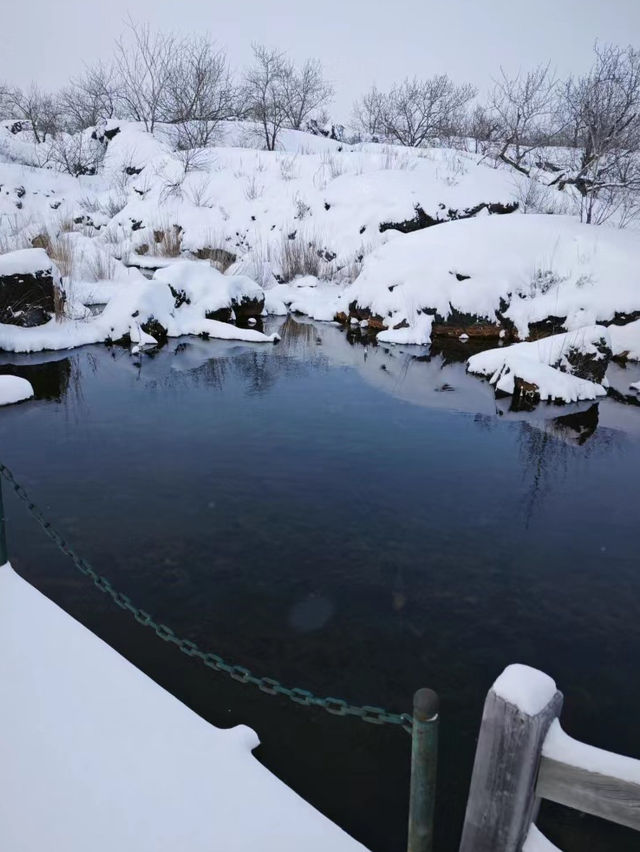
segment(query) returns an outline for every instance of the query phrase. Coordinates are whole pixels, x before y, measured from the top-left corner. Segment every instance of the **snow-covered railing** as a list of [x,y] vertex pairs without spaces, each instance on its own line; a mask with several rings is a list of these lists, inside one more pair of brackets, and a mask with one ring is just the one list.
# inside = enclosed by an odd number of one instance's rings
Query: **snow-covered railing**
[[618,755],[578,742],[563,732],[559,720],[563,698],[552,679],[540,671],[521,665],[511,665],[497,679],[487,696],[484,708],[460,848],[460,852],[530,852],[543,849],[556,849],[539,833],[534,824],[541,799],[546,799],[635,829],[640,831],[640,760]]

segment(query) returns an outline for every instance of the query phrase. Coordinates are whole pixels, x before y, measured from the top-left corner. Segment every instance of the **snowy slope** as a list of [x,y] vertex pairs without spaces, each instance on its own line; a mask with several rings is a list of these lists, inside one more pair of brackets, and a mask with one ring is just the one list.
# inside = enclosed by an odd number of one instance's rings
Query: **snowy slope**
[[267,852],[357,852],[361,846],[295,794],[250,755],[259,742],[255,733],[244,725],[222,731],[204,721],[15,574],[8,564],[0,568],[0,681],[4,687],[0,704],[0,788],[0,848],[9,852],[42,852],[46,849],[68,852],[172,852],[248,852],[258,849]]

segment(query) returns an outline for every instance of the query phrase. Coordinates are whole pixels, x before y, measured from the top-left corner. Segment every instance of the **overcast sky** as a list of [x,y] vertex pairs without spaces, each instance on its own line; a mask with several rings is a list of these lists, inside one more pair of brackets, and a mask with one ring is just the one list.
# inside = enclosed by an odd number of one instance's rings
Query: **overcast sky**
[[591,49],[595,39],[640,47],[640,0],[412,0],[223,0],[28,0],[1,0],[2,49],[0,53],[0,80],[23,86],[35,78],[43,87],[56,88],[94,58],[109,58],[111,41],[120,33],[127,13],[158,28],[206,33],[227,49],[233,64],[239,67],[249,60],[252,40],[288,50],[294,58],[318,57],[336,89],[335,119],[347,119],[353,99],[375,82],[382,88],[406,76],[425,76],[445,72],[460,82],[468,80],[484,91],[501,64],[509,72],[549,59],[560,74],[583,70],[589,65]]

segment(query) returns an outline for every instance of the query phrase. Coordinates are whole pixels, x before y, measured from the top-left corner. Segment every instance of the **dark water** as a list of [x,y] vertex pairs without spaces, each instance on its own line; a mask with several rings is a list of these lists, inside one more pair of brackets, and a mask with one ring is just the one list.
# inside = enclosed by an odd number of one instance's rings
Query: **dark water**
[[[491,389],[442,356],[408,348],[385,350],[350,346],[336,328],[287,322],[280,346],[259,347],[194,340],[173,343],[153,358],[95,346],[68,355],[5,357],[1,371],[19,372],[33,381],[40,399],[0,411],[1,455],[81,553],[134,601],[187,637],[254,671],[324,694],[407,712],[414,689],[427,684],[439,692],[442,702],[436,850],[456,850],[484,696],[492,681],[511,661],[531,664],[551,674],[565,694],[564,727],[571,735],[608,749],[640,757],[640,618],[639,531],[640,410],[608,401],[587,411],[545,409],[524,420],[497,411]],[[410,738],[397,728],[379,728],[289,704],[213,673],[157,639],[85,582],[7,494],[11,556],[21,574],[195,710],[218,726],[250,724],[263,740],[255,755],[293,788],[374,851],[404,849]],[[558,808],[545,807],[539,824],[565,852],[638,849],[637,835]]]

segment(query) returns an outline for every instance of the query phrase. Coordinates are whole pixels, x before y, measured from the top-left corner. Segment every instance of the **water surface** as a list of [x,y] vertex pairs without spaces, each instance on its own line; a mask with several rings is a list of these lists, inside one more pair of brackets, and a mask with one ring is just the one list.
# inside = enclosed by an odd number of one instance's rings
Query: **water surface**
[[[430,685],[442,698],[441,751],[438,795],[438,851],[456,850],[484,695],[505,664],[522,661],[551,673],[565,694],[564,728],[574,736],[615,751],[640,757],[639,607],[640,581],[637,558],[640,409],[606,400],[595,406],[539,410],[530,416],[511,414],[486,383],[468,375],[450,356],[411,347],[390,348],[350,345],[337,327],[287,320],[278,346],[252,346],[194,339],[175,341],[153,356],[96,346],[65,354],[3,357],[0,369],[30,376],[40,399],[0,411],[1,456],[79,551],[135,602],[188,638],[252,670],[319,693],[407,712],[415,688]],[[219,726],[249,723],[263,740],[255,755],[298,792],[376,852],[404,850],[410,740],[405,733],[298,707],[217,675],[157,639],[88,584],[54,548],[6,491],[12,561],[21,574],[200,714]],[[540,825],[565,852],[637,849],[637,835],[549,806],[544,808]],[[622,388],[639,373],[619,369],[612,373]]]

